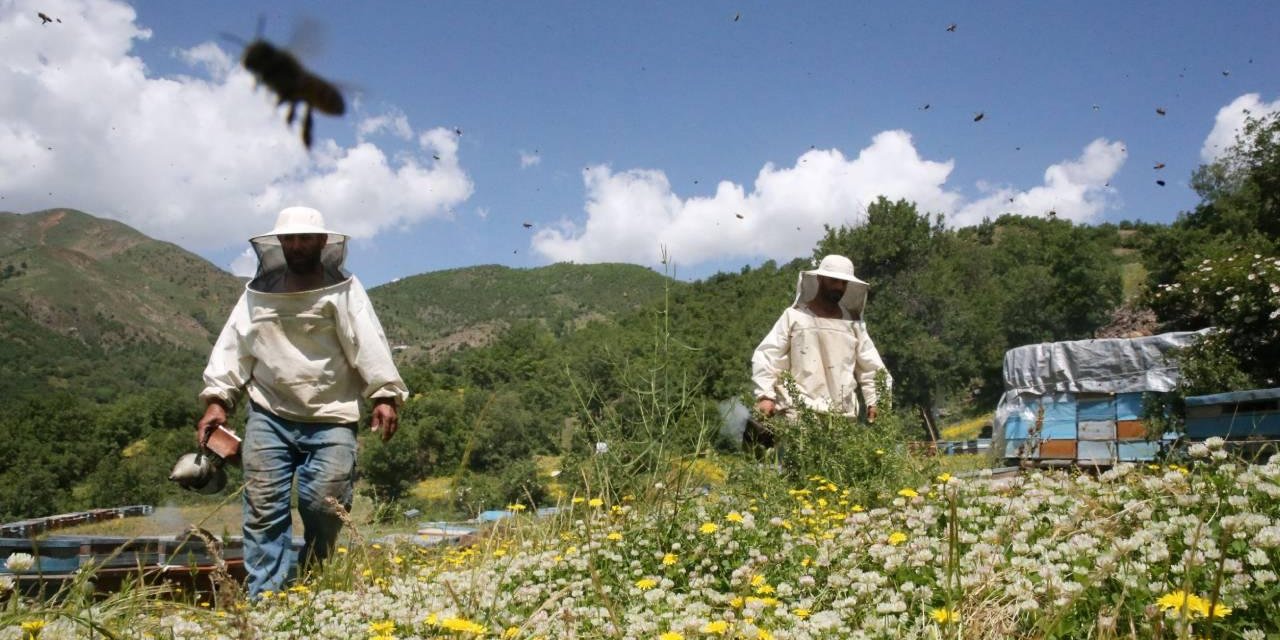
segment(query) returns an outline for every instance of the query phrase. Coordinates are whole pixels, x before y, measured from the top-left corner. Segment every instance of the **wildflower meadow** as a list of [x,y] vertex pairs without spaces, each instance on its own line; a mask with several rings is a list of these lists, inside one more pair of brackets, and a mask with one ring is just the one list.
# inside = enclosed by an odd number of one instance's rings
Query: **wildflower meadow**
[[375,640],[438,638],[793,638],[1280,638],[1280,501],[1280,455],[1260,465],[1238,460],[1213,440],[1191,448],[1185,464],[1124,464],[1098,474],[1069,471],[1034,471],[998,478],[987,471],[961,478],[943,472],[887,494],[868,495],[816,475],[790,483],[772,467],[730,461],[729,481],[717,487],[671,487],[645,498],[583,495],[565,498],[557,515],[544,519],[517,508],[471,546],[419,546],[410,538],[398,543],[366,544],[357,527],[325,569],[288,589],[249,603],[237,594],[178,594],[142,585],[96,602],[69,588],[57,600],[37,602],[8,593],[0,615],[0,638],[357,638]]

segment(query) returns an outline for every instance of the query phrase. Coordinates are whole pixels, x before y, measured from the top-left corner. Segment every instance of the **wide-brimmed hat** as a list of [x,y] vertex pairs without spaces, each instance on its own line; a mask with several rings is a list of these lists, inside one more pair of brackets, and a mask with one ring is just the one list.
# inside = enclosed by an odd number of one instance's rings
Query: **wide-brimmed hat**
[[815,276],[823,276],[866,285],[867,283],[857,278],[854,273],[854,266],[851,260],[843,256],[837,255],[828,255],[821,260],[817,269],[806,272]]
[[283,235],[308,234],[324,234],[330,236],[330,241],[343,240],[347,238],[345,234],[326,228],[322,213],[314,208],[299,206],[292,206],[280,211],[274,228],[268,232],[254,236],[252,240],[257,241]]

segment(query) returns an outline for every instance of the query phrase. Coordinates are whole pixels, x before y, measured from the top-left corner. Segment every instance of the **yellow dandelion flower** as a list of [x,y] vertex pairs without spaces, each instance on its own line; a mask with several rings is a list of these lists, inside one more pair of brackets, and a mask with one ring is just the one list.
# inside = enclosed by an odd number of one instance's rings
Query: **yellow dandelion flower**
[[381,622],[375,622],[370,624],[369,629],[370,633],[376,635],[387,635],[394,631],[395,627],[395,621],[383,621]]
[[337,553],[342,554],[347,554],[349,551],[347,547],[338,547],[336,550]]
[[681,633],[673,631],[669,631],[664,633],[659,636],[659,640],[684,640],[684,637]]
[[806,608],[797,608],[792,611],[792,614],[799,618],[804,619],[811,615],[811,610]]
[[897,495],[908,498],[914,498],[919,496],[918,492],[913,489],[909,488],[905,488],[898,491]]
[[936,481],[944,483],[949,482],[953,478],[952,474],[944,472],[945,473],[940,474],[936,477]]
[[487,633],[487,627],[468,620],[464,618],[451,617],[446,619],[441,622],[440,626],[452,631],[482,635]]
[[504,549],[500,548],[493,552],[493,557],[501,557],[505,556],[508,552]]
[[756,593],[762,595],[768,595],[774,593],[774,589],[771,585],[765,584],[760,586],[756,589]]
[[743,598],[739,596],[736,596],[729,601],[730,606],[735,609],[743,608],[745,602]]
[[666,553],[663,557],[661,561],[664,566],[671,566],[677,563],[679,559],[677,555],[672,553]]
[[701,525],[699,531],[704,534],[712,534],[716,532],[719,527],[713,523],[708,522]]
[[708,622],[701,629],[702,633],[722,635],[728,631],[728,622],[721,620]]
[[623,535],[619,532],[611,532],[605,537],[611,541],[619,541],[623,539]]
[[502,637],[504,640],[508,640],[517,637],[519,630],[517,627],[511,626],[504,630]]
[[428,615],[424,622],[428,625],[432,626],[436,626],[439,621],[438,614],[433,613]]
[[875,454],[880,456],[885,455],[885,450],[883,449],[875,449]]
[[580,504],[584,502],[585,502],[585,498],[584,498],[580,496],[576,496],[572,498],[571,503],[574,504]]
[[958,615],[955,611],[944,608],[931,609],[930,616],[934,621],[943,624],[958,622]]
[[636,587],[642,590],[648,590],[653,588],[657,586],[657,581],[652,578],[647,577],[636,581],[635,584]]
[[767,584],[767,580],[763,575],[756,574],[751,578],[750,582],[751,586],[756,587]]
[[889,544],[895,546],[899,545],[907,540],[908,536],[902,532],[894,532],[888,536],[888,540]]
[[598,508],[603,506],[603,500],[600,498],[592,498],[588,503],[590,507]]
[[21,623],[20,627],[22,632],[27,635],[23,637],[37,637],[39,633],[43,630],[46,624],[44,620],[29,620]]
[[383,635],[381,634],[379,635],[370,636],[369,640],[399,640],[395,636],[387,634]]
[[739,512],[735,511],[729,513],[725,518],[728,522],[741,523],[745,520]]
[[506,510],[514,512],[520,512],[525,511],[527,507],[523,504],[518,503],[515,503],[507,505]]

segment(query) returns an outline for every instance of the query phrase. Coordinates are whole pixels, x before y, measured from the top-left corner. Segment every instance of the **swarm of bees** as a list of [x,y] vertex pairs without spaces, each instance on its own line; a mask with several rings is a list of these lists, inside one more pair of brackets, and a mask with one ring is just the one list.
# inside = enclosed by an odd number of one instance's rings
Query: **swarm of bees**
[[345,102],[341,93],[335,85],[306,69],[292,53],[265,40],[260,35],[246,45],[240,60],[246,70],[253,74],[259,84],[265,85],[278,96],[277,105],[288,103],[289,108],[285,123],[291,126],[296,116],[296,112],[299,102],[304,105],[301,129],[301,137],[305,148],[310,149],[312,141],[313,110],[330,115],[341,116],[345,111]]

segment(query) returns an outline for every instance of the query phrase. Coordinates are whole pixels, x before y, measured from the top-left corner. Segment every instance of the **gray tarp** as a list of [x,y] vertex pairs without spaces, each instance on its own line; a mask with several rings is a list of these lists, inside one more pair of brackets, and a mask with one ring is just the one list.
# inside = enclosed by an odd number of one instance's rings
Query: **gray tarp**
[[1004,360],[1004,377],[1005,391],[996,410],[992,433],[997,451],[1003,450],[1005,421],[1015,412],[1025,413],[1034,421],[1035,408],[1045,396],[1058,396],[1068,393],[1097,393],[1162,392],[1173,391],[1180,379],[1178,365],[1168,355],[1172,350],[1188,346],[1199,336],[1212,330],[1204,329],[1196,332],[1172,332],[1149,337],[1081,340],[1027,345],[1008,350]]

